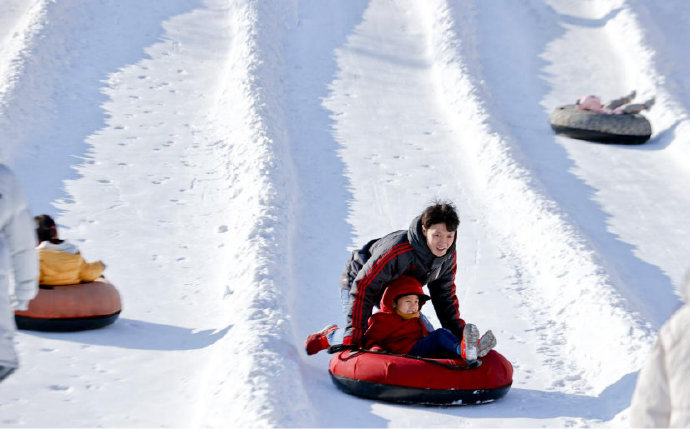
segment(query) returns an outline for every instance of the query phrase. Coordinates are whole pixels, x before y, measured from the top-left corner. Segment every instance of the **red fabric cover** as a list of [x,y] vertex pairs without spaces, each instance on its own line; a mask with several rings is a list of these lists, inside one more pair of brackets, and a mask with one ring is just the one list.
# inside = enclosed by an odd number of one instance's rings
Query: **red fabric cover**
[[368,328],[363,337],[364,348],[370,348],[376,345],[392,353],[407,354],[417,342],[429,333],[419,317],[406,319],[396,313],[393,307],[394,299],[400,296],[414,294],[420,297],[420,310],[424,303],[429,297],[424,294],[421,283],[413,277],[403,275],[391,282],[384,292],[380,304],[381,310],[370,317],[368,323]]
[[[427,361],[400,356],[362,352],[358,352],[346,350],[334,355],[330,360],[329,370],[332,374],[373,383],[428,389],[492,389],[504,387],[512,384],[513,368],[509,361],[495,350],[490,351],[485,357],[481,358],[482,364],[478,368],[461,370],[447,368]],[[466,367],[466,363],[460,359],[433,359],[444,364]]]

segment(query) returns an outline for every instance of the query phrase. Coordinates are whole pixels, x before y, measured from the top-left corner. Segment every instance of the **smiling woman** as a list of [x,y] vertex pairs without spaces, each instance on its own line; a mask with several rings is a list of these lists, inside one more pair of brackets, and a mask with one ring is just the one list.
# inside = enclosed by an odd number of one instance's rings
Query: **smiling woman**
[[455,285],[456,261],[456,232],[460,221],[454,205],[450,202],[439,202],[427,207],[421,214],[413,220],[408,230],[397,231],[369,242],[361,249],[354,251],[346,266],[341,282],[343,305],[347,310],[347,322],[343,343],[347,345],[359,345],[361,341],[374,305],[379,302],[386,287],[389,283],[404,274],[415,278],[423,285],[427,285],[439,319],[443,326],[451,330],[458,338],[462,338],[462,333],[465,323],[460,317]]
[[[427,286],[436,314],[442,325],[460,341],[463,339],[466,323],[460,316],[459,304],[456,293],[455,279],[456,269],[456,234],[460,221],[453,202],[439,202],[429,206],[411,222],[409,229],[397,231],[369,242],[362,248],[354,251],[347,263],[341,281],[341,295],[347,319],[342,341],[344,345],[355,346],[364,345],[363,337],[368,328],[374,305],[378,304],[388,286],[404,274]],[[306,344],[307,354],[313,354],[327,347],[335,336],[329,328],[319,333],[310,335]],[[422,323],[429,324],[424,318]],[[478,340],[473,337],[473,344]]]

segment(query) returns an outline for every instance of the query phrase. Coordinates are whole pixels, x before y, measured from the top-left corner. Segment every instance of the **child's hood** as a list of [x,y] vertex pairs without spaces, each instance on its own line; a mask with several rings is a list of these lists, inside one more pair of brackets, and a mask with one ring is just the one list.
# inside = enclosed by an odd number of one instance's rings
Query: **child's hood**
[[77,246],[65,240],[58,244],[55,244],[48,241],[44,241],[40,243],[37,247],[38,250],[45,250],[62,252],[76,254],[80,254],[79,250]]
[[429,295],[424,294],[421,283],[413,277],[405,275],[402,275],[390,283],[384,292],[381,300],[380,305],[382,311],[390,312],[394,312],[393,303],[395,298],[404,295],[415,294],[419,296],[419,308],[421,308],[426,301],[430,299]]

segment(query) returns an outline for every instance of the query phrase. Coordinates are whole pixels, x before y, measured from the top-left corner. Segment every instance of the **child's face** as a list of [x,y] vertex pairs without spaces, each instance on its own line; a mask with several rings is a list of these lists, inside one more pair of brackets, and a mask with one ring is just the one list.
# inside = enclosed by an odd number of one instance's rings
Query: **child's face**
[[399,297],[394,304],[394,308],[404,314],[416,314],[419,310],[419,296],[411,294]]

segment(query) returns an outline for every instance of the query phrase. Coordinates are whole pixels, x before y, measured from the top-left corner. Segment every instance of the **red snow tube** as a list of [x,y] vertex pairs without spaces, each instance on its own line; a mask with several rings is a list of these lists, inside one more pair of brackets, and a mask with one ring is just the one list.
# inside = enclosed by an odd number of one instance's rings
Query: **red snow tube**
[[121,309],[121,303],[120,296],[116,288],[110,283],[102,279],[93,282],[58,286],[39,285],[38,295],[30,302],[27,311],[15,311],[15,319],[18,329],[45,331],[75,331],[100,328],[112,324],[119,316]]
[[349,394],[367,398],[400,403],[438,405],[459,405],[492,402],[506,395],[512,384],[513,368],[509,361],[499,353],[493,350],[478,361],[478,365],[470,366],[461,359],[432,359],[392,354],[374,350],[346,350],[337,353],[331,358],[329,372],[334,383],[339,389]]

